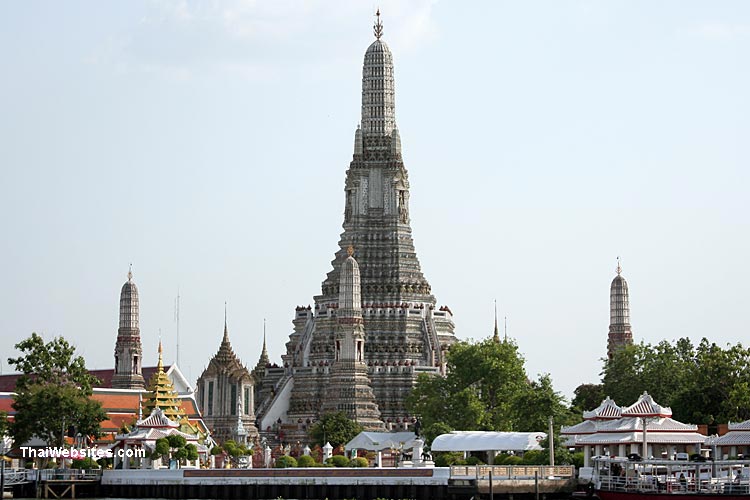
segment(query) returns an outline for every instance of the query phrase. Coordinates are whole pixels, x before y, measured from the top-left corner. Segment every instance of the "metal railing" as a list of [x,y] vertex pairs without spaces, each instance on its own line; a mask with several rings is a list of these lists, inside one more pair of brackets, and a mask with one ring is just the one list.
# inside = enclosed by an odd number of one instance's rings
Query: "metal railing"
[[102,474],[102,469],[44,469],[39,471],[39,479],[42,481],[100,481]]
[[494,479],[498,480],[523,479],[532,479],[536,477],[540,479],[553,477],[556,478],[568,479],[574,476],[574,466],[523,466],[485,465],[478,465],[476,466],[451,466],[450,471],[451,477],[470,477],[478,479],[488,478],[491,472]]
[[25,469],[4,469],[4,483],[6,487],[24,483],[29,482],[33,480],[33,475],[29,472],[35,472]]

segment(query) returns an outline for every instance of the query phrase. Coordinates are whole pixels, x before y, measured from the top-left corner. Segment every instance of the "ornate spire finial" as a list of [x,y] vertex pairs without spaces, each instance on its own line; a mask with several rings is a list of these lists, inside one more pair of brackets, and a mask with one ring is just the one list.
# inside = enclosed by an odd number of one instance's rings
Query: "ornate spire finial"
[[505,316],[504,319],[504,341],[507,342],[507,316]]
[[383,25],[380,19],[380,12],[378,7],[376,14],[376,22],[373,27],[374,34],[377,40],[378,38],[378,40],[382,37],[383,31]]
[[229,341],[228,333],[227,318],[227,303],[225,300],[225,311],[224,326],[223,343],[228,343]]
[[618,276],[621,275],[622,269],[619,255],[617,258],[617,266],[616,271]]
[[497,302],[495,299],[494,304],[494,329],[493,340],[498,343],[499,343],[499,334],[497,316]]
[[132,281],[132,263],[130,263],[129,266],[129,270],[127,275],[128,279],[128,282]]
[[164,371],[163,370],[163,351],[161,339],[161,329],[159,335],[160,336],[159,340],[158,351],[158,361],[157,366],[158,372]]
[[349,257],[353,256],[354,250],[354,249],[352,245],[349,245],[347,249],[347,254]]

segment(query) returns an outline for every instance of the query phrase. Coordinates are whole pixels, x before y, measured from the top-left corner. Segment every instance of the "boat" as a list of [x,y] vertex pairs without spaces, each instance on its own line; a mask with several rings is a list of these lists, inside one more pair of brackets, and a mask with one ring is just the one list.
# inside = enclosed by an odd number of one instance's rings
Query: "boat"
[[675,497],[698,497],[702,500],[741,500],[750,500],[750,461],[742,460],[728,460],[716,461],[699,457],[695,460],[642,459],[637,457],[598,457],[594,459],[594,474],[591,486],[594,494],[601,500],[675,500]]

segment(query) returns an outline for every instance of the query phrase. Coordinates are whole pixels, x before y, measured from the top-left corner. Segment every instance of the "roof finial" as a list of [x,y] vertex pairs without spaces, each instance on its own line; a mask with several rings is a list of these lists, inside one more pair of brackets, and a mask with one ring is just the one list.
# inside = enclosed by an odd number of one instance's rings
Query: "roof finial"
[[129,269],[127,277],[128,277],[128,282],[131,282],[132,280],[132,263],[129,264]]
[[228,334],[227,317],[227,303],[225,300],[225,306],[224,331],[223,342],[229,342]]
[[158,372],[164,371],[163,370],[163,351],[161,339],[161,328],[159,331],[159,335],[158,356],[158,362],[157,366]]
[[493,341],[497,343],[499,343],[499,334],[497,316],[497,302],[495,298],[494,305],[494,328]]
[[619,255],[617,258],[617,266],[616,271],[618,276],[621,275],[622,269]]
[[347,254],[349,257],[353,256],[354,251],[354,247],[351,245],[349,245],[347,249]]
[[378,7],[376,14],[376,22],[373,27],[375,37],[379,40],[382,36],[383,32],[383,25],[380,19],[380,12]]
[[507,316],[505,316],[504,319],[504,342],[508,343],[507,342]]

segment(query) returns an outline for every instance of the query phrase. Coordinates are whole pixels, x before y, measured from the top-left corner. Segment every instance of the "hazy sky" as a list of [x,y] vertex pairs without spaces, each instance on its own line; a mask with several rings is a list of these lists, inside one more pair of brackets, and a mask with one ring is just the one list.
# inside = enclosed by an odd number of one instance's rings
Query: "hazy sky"
[[236,352],[252,368],[259,357],[265,317],[270,355],[278,362],[291,330],[295,305],[310,305],[331,265],[343,221],[344,182],[360,112],[361,63],[372,37],[373,12],[379,6],[396,65],[396,114],[411,184],[411,218],[417,254],[439,303],[453,309],[459,339],[491,336],[494,300],[526,359],[530,376],[549,371],[557,389],[569,397],[578,384],[599,381],[609,322],[609,287],[620,254],[631,294],[631,316],[635,341],[706,337],[720,344],[748,341],[750,186],[750,1],[541,1],[537,2],[267,1],[1,2],[0,9],[0,220],[1,224],[0,349],[4,374],[14,345],[35,330],[48,338],[61,334],[75,343],[92,369],[113,367],[120,290],[131,262],[140,297],[144,365],[154,365],[160,329],[168,363],[175,359],[174,299],[181,294],[181,367],[195,381],[221,341],[226,300],[230,336]]

